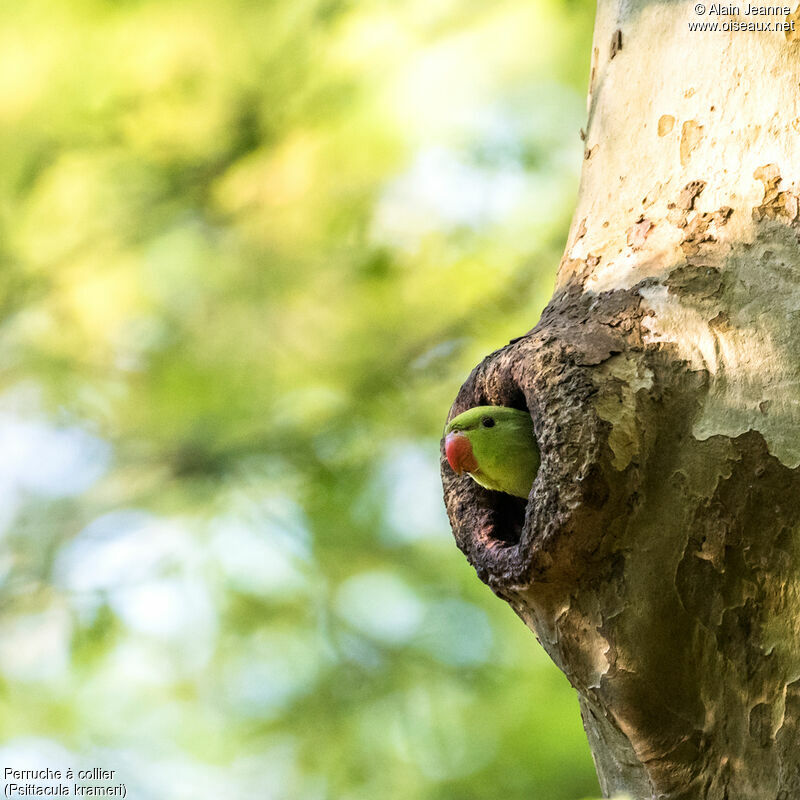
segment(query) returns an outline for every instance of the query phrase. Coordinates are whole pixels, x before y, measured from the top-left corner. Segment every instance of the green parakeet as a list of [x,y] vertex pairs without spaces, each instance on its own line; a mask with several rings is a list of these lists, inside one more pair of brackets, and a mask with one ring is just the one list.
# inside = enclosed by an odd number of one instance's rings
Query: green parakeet
[[502,406],[478,406],[459,414],[447,426],[445,432],[445,451],[448,462],[453,470],[459,475],[466,471],[478,484],[488,489],[507,493],[518,497],[527,498],[540,464],[540,453],[534,437],[531,417],[528,413],[515,409]]

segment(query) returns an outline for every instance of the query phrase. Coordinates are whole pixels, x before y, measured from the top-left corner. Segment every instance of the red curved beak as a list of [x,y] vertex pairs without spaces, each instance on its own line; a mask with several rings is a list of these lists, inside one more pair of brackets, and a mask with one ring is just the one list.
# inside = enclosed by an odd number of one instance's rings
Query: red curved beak
[[459,475],[465,472],[472,472],[477,471],[478,467],[469,438],[462,433],[456,432],[452,432],[446,436],[445,443],[445,451],[448,462],[453,470]]

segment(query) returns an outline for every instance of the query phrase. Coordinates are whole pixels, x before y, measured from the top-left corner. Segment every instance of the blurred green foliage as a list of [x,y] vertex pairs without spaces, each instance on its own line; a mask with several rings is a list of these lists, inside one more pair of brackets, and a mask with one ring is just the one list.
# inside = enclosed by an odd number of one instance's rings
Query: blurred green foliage
[[574,695],[527,630],[478,580],[452,543],[441,503],[437,446],[449,404],[473,364],[534,324],[550,293],[576,190],[593,7],[589,0],[360,0],[29,0],[0,7],[0,257],[3,263],[0,503],[0,729],[3,766],[97,765],[119,770],[136,800],[187,798],[573,800],[598,793]]

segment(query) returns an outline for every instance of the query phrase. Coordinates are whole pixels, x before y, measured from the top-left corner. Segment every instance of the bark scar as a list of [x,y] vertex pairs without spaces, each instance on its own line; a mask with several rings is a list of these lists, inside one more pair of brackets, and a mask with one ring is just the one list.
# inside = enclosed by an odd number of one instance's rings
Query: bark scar
[[617,54],[621,51],[623,47],[622,32],[620,29],[617,29],[612,36],[610,51],[610,59],[613,60]]
[[654,227],[653,223],[642,215],[627,232],[627,244],[634,250],[639,250],[644,244],[650,232]]
[[799,206],[797,191],[794,186],[780,192],[779,187],[783,180],[776,164],[767,164],[755,170],[753,177],[764,185],[764,197],[761,204],[753,209],[753,220],[758,221],[767,218],[781,221],[793,227],[797,227]]

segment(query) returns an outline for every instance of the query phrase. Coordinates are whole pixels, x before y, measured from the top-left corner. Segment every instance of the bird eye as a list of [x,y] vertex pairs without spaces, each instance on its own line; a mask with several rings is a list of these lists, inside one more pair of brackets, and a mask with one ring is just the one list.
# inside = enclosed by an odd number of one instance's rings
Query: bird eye
[[482,420],[482,426],[486,428],[490,428],[494,426],[495,422],[494,418],[490,417],[484,417]]

